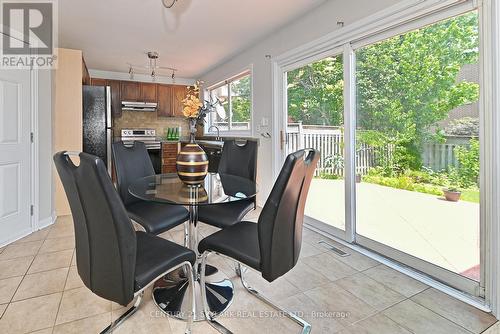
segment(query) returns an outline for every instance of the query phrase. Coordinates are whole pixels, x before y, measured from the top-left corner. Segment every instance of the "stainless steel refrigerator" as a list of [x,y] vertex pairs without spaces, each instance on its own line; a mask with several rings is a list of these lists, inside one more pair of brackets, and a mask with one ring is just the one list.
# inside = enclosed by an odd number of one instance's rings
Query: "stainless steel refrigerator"
[[91,86],[83,85],[83,151],[87,153],[95,155],[101,158],[105,163],[110,174],[111,171],[111,146],[113,134],[111,111],[111,88],[108,86]]

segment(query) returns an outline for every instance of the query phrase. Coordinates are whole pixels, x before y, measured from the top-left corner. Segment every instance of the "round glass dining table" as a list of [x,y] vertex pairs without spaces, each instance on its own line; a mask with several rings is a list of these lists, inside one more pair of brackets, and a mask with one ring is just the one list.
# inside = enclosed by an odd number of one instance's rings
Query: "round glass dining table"
[[[185,225],[185,234],[184,245],[194,251],[197,256],[197,261],[193,267],[196,287],[196,308],[195,321],[200,321],[205,319],[199,284],[200,279],[199,274],[200,255],[198,251],[198,210],[200,206],[205,206],[251,199],[257,195],[257,185],[254,181],[241,177],[227,174],[209,173],[201,184],[194,186],[183,183],[176,173],[154,175],[139,179],[132,183],[129,187],[129,191],[133,196],[142,200],[184,206],[189,209],[189,221]],[[190,298],[188,292],[188,282],[184,270],[180,269],[160,279],[155,284],[153,290],[153,299],[159,308],[168,315],[181,319],[186,319],[190,311]],[[218,271],[215,267],[207,268],[206,291],[209,309],[212,315],[216,316],[226,310],[230,305],[234,295],[233,283],[220,271],[215,275],[207,275]]]

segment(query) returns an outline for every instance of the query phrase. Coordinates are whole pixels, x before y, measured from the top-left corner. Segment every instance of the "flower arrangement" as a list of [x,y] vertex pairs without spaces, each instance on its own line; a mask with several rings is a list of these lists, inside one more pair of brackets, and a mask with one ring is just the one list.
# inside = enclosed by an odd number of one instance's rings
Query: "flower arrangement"
[[184,100],[182,101],[184,106],[183,111],[183,115],[188,118],[198,118],[200,111],[203,106],[203,104],[199,98],[199,94],[201,82],[197,81],[193,87],[188,87],[188,92]]
[[191,119],[195,119],[199,123],[203,123],[205,118],[208,113],[214,111],[215,107],[219,102],[219,100],[213,101],[211,97],[210,100],[206,100],[202,102],[199,97],[200,88],[203,84],[203,82],[198,80],[193,86],[188,88],[187,94],[184,100],[182,101],[184,106],[183,110],[183,114],[186,118]]
[[221,102],[219,100],[213,101],[212,97],[210,97],[210,100],[206,100],[202,102],[199,97],[200,88],[204,82],[198,80],[193,86],[188,88],[187,96],[183,100],[183,114],[189,121],[189,128],[191,141],[194,141],[194,137],[196,132],[196,124],[203,124],[208,113],[214,111],[216,105]]

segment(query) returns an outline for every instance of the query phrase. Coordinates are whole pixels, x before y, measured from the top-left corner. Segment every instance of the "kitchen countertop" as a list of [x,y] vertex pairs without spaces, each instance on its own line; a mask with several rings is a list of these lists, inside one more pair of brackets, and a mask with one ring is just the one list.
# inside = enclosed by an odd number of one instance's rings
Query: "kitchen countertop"
[[[205,136],[200,138],[196,138],[196,143],[200,144],[200,145],[209,147],[218,148],[222,148],[225,140],[235,139],[238,140],[246,140],[244,139],[253,140],[259,142],[259,138],[252,138],[230,137],[222,137],[222,140],[216,140],[215,136]],[[162,143],[188,143],[189,139],[186,137],[181,138],[177,141],[167,140],[161,136],[156,139]],[[114,137],[114,141],[121,141],[121,137]]]

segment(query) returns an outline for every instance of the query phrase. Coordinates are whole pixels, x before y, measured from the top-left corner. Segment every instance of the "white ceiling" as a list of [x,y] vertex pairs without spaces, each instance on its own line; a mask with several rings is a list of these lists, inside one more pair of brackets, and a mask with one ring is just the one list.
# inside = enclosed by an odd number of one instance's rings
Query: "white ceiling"
[[179,0],[172,9],[165,9],[160,0],[59,0],[59,46],[83,50],[87,66],[91,69],[124,72],[128,71],[126,63],[146,64],[146,52],[152,50],[160,52],[160,65],[178,68],[178,77],[194,78],[285,24],[299,17],[326,0]]

